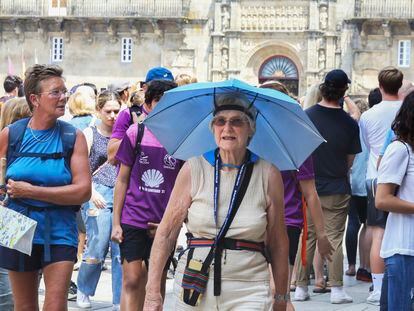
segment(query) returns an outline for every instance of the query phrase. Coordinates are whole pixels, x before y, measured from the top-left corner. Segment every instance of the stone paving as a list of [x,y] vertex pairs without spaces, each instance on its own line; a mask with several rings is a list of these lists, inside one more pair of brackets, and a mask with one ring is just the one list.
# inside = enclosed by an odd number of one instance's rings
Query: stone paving
[[[311,296],[311,300],[304,302],[294,302],[294,304],[296,311],[310,311],[314,310],[321,311],[341,310],[346,311],[376,311],[380,308],[366,303],[365,300],[368,295],[368,289],[370,284],[358,281],[353,277],[344,276],[344,280],[347,293],[354,299],[354,302],[349,304],[334,305],[329,303],[330,294],[312,294],[312,285],[309,289]],[[107,311],[112,310],[112,305],[111,301],[112,297],[111,290],[111,275],[110,269],[102,272],[101,278],[95,296],[91,298],[92,304],[92,308],[89,310],[103,310]],[[164,308],[165,311],[173,310],[173,297],[172,292],[173,284],[173,280],[167,280],[167,293]],[[44,297],[44,286],[42,283],[38,300],[43,301]],[[75,302],[69,302],[69,310],[82,310],[77,308]],[[77,272],[73,272],[72,280],[76,281],[77,276]],[[108,266],[110,267],[110,261],[107,261]]]

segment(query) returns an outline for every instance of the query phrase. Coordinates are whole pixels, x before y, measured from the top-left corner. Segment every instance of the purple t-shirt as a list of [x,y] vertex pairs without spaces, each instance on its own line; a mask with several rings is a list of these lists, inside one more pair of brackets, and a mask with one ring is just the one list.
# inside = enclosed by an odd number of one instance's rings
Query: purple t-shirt
[[136,140],[138,125],[133,123],[128,129],[125,136],[122,140],[116,158],[119,162],[132,168],[128,187],[121,215],[121,223],[144,229],[148,228],[147,222],[159,223],[162,218],[170,196],[178,173],[184,162],[176,159],[169,155],[165,149],[151,132],[146,127],[142,139],[139,157],[136,157],[134,149]]
[[131,120],[129,108],[128,108],[119,112],[119,113],[115,122],[111,136],[111,140],[113,138],[118,139],[120,140],[124,138],[126,132],[130,126],[131,124]]
[[303,226],[302,198],[302,195],[297,184],[301,180],[315,179],[314,175],[313,162],[311,156],[305,160],[305,161],[300,167],[298,172],[294,171],[283,171],[281,172],[284,185],[284,192],[285,214],[285,222],[287,226],[292,226],[302,228]]

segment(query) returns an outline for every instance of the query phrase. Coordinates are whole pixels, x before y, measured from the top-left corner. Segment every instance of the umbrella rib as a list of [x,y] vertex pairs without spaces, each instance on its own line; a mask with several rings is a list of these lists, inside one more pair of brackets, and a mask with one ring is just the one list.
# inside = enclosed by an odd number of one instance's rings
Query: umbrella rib
[[280,142],[284,148],[284,149],[289,157],[289,158],[295,166],[296,169],[299,169],[296,162],[294,160],[286,147],[286,146],[283,141],[279,136],[277,132],[273,130],[273,128],[267,118],[262,114],[261,115],[268,125],[273,131],[273,132],[278,138]]
[[[198,124],[192,128],[189,132],[190,133],[192,133],[194,129],[208,117],[211,113],[211,111],[209,111],[208,114],[203,117],[200,121],[200,122],[196,123]],[[178,150],[189,136],[188,134],[187,136],[183,138],[181,142],[179,143],[177,147],[172,153],[173,154]]]

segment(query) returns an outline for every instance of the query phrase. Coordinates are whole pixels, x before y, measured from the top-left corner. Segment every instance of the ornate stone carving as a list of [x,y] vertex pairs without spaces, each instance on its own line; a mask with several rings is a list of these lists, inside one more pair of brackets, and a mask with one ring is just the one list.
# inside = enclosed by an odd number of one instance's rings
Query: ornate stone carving
[[227,69],[228,68],[229,58],[229,51],[227,47],[223,47],[221,51],[222,53],[221,62],[221,66],[223,69]]
[[318,53],[318,65],[319,69],[325,69],[326,65],[326,54],[325,50],[321,49],[320,49]]
[[24,27],[23,23],[19,21],[13,20],[12,22],[15,34],[18,39],[19,43],[23,43],[25,39],[25,34]]
[[328,9],[326,6],[322,6],[320,7],[319,18],[319,26],[321,30],[326,30],[328,27]]
[[382,23],[382,27],[384,32],[385,39],[388,47],[390,47],[392,44],[392,36],[391,29],[389,21],[387,21]]
[[88,44],[92,44],[94,40],[93,32],[91,28],[91,24],[86,20],[81,20],[81,23],[84,34],[85,39]]
[[289,30],[300,31],[308,29],[308,9],[303,6],[268,6],[249,6],[241,6],[241,30],[246,31],[275,31],[279,30],[284,31]]
[[117,26],[114,21],[110,21],[108,22],[107,31],[109,38],[108,37],[109,42],[113,44],[117,42],[118,40]]
[[223,5],[221,8],[222,12],[221,13],[221,26],[222,24],[221,30],[224,31],[228,30],[230,27],[230,17],[229,6],[227,5]]
[[172,63],[172,67],[185,68],[191,68],[191,70],[194,66],[194,55],[195,53],[193,49],[179,49],[176,54],[176,56],[173,62]]
[[140,36],[141,36],[139,23],[135,21],[130,21],[129,24],[130,29],[131,33],[131,35],[134,39],[135,44],[138,44],[140,41]]

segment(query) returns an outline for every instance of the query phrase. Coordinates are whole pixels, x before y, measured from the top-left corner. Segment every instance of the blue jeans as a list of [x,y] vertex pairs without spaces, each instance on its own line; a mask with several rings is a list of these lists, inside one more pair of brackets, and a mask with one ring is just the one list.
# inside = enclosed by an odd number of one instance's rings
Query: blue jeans
[[413,297],[414,293],[414,256],[410,256],[397,254],[384,259],[387,271],[388,291],[388,311],[411,311],[413,306],[414,301]]
[[99,209],[97,214],[91,213],[97,209],[94,204],[90,201],[84,205],[82,211],[86,227],[87,243],[86,249],[84,253],[77,281],[79,290],[83,293],[89,296],[94,296],[101,272],[102,267],[107,253],[109,245],[111,246],[112,270],[112,282],[113,304],[119,304],[120,300],[122,283],[122,269],[121,265],[119,245],[110,240],[112,225],[113,195],[114,188],[98,184],[94,184],[94,189],[102,195],[106,202],[106,207],[103,209]]
[[14,308],[13,298],[10,286],[8,274],[8,271],[4,269],[0,268],[0,310],[5,311],[12,311]]

